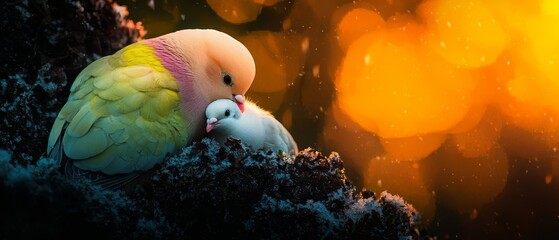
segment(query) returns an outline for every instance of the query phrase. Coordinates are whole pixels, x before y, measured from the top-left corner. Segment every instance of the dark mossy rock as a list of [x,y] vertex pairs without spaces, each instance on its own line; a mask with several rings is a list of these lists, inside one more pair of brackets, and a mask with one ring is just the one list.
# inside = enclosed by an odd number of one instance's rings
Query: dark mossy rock
[[140,32],[121,26],[122,19],[107,0],[11,0],[0,2],[0,47],[2,54],[0,61],[0,123],[0,138],[1,146],[11,152],[15,160],[24,163],[37,158],[45,152],[48,134],[58,112],[66,100],[69,87],[81,69],[97,58],[113,53],[126,45],[136,41]]
[[[14,236],[24,233],[32,227],[34,236],[62,237],[69,233],[87,232],[94,236],[114,238],[174,238],[178,237],[244,239],[400,239],[404,238],[417,239],[425,238],[420,222],[420,217],[414,208],[399,197],[385,192],[378,196],[368,191],[357,193],[345,174],[342,161],[336,152],[327,157],[309,147],[293,158],[280,156],[273,152],[253,151],[237,140],[230,140],[222,147],[213,140],[205,139],[188,147],[156,168],[142,184],[128,189],[127,193],[120,191],[104,190],[85,181],[73,182],[62,177],[50,159],[41,159],[37,165],[21,166],[8,161],[0,157],[0,175],[2,182],[0,189],[4,203],[0,204],[1,211],[5,214],[3,220],[15,218],[19,221],[2,223],[2,231]],[[69,231],[64,231],[68,226],[73,226]]]
[[294,158],[281,157],[273,152],[253,152],[237,141],[231,140],[223,148],[219,148],[215,142],[205,140],[191,146],[178,155],[170,159],[156,174],[150,190],[154,196],[167,196],[159,201],[160,206],[171,214],[168,219],[176,219],[186,232],[194,232],[202,236],[214,235],[235,236],[239,238],[327,238],[338,239],[351,238],[359,236],[390,239],[404,237],[419,238],[418,224],[419,217],[413,208],[398,198],[384,192],[378,200],[372,193],[356,194],[354,187],[345,175],[342,159],[335,153],[327,157],[312,149],[306,149]]

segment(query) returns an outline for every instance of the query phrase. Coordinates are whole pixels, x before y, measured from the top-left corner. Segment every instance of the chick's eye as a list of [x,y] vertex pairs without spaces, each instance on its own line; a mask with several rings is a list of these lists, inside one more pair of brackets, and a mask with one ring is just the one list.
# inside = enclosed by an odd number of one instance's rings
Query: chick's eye
[[232,86],[233,84],[233,80],[230,74],[225,72],[223,73],[222,74],[222,79],[224,83],[225,84],[229,86]]
[[229,117],[230,113],[230,111],[228,108],[225,112],[225,117]]

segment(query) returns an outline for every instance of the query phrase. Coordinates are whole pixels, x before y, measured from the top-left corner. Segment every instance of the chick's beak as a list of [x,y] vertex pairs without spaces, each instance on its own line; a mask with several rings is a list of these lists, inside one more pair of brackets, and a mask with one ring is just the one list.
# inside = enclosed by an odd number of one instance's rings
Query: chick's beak
[[241,112],[244,113],[245,109],[244,104],[246,99],[245,98],[243,95],[234,95],[234,100],[235,102],[238,106]]
[[207,132],[208,134],[215,126],[218,122],[219,121],[215,118],[211,118],[207,119],[206,133]]

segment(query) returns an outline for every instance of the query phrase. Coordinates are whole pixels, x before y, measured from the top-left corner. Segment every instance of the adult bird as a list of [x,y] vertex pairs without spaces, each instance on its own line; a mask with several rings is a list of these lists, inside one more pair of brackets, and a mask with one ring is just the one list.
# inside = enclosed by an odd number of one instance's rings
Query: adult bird
[[49,137],[47,153],[62,163],[66,176],[74,178],[85,177],[106,188],[114,188],[122,186],[159,163],[168,155],[176,152],[192,141],[203,136],[205,123],[204,111],[207,105],[214,100],[226,98],[236,102],[242,109],[244,102],[244,95],[249,88],[255,76],[255,63],[248,49],[242,44],[227,34],[214,30],[191,29],[178,31],[155,38],[140,41],[132,44],[111,55],[98,59],[86,67],[77,77],[71,87],[69,98],[56,118]]
[[237,138],[252,147],[253,151],[261,149],[266,150],[281,151],[290,155],[296,154],[298,150],[296,143],[291,135],[280,122],[276,120],[270,112],[264,110],[250,101],[246,101],[244,105],[245,109],[243,113],[236,103],[228,99],[219,99],[209,104],[206,109],[207,124],[206,129],[210,137],[215,139],[221,143],[225,142],[227,138],[232,137]]

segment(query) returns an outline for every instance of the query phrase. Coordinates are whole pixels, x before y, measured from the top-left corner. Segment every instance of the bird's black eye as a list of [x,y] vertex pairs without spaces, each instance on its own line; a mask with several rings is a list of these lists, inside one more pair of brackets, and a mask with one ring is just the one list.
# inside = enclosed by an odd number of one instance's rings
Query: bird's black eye
[[232,86],[233,84],[233,80],[230,74],[225,72],[223,73],[222,74],[222,79],[224,83],[225,84],[229,86]]
[[225,112],[225,117],[229,117],[230,113],[230,111],[228,108]]

